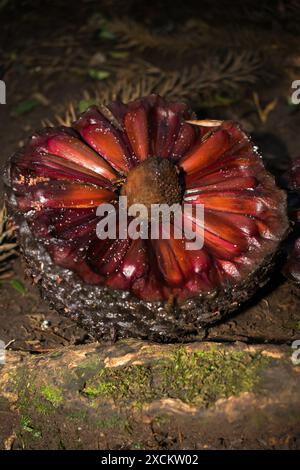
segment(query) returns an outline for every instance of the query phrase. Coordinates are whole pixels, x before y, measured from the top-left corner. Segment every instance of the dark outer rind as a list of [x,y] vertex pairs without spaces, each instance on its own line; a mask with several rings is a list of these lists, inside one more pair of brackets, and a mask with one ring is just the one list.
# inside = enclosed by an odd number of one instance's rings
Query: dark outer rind
[[129,337],[133,337],[162,342],[189,341],[198,339],[204,336],[204,327],[217,321],[234,311],[268,281],[268,276],[275,263],[276,253],[265,258],[262,265],[250,275],[243,282],[226,289],[212,291],[187,300],[179,305],[175,303],[151,302],[142,301],[128,292],[114,290],[105,286],[87,285],[75,273],[54,264],[44,246],[35,239],[31,232],[23,215],[16,212],[12,215],[18,228],[20,245],[31,276],[40,289],[42,297],[47,300],[52,308],[76,321],[96,339],[107,339]]

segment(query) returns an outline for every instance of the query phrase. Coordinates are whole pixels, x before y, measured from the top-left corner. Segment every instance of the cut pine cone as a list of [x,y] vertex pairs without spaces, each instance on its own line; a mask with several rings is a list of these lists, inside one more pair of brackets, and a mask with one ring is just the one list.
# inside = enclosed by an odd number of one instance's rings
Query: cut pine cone
[[6,208],[4,205],[0,211],[0,280],[4,280],[10,278],[12,274],[11,269],[11,261],[13,257],[17,254],[17,246],[15,234],[15,227],[10,218],[8,217]]
[[[23,149],[10,158],[6,172],[7,196],[10,209],[19,228],[20,243],[33,277],[40,286],[42,293],[56,309],[76,320],[98,338],[114,336],[133,336],[163,341],[189,340],[196,336],[203,326],[221,319],[251,297],[268,279],[281,243],[288,231],[285,192],[277,188],[273,178],[265,169],[260,156],[248,137],[235,122],[195,121],[195,114],[184,104],[167,102],[157,95],[150,95],[125,105],[115,102],[106,107],[91,107],[69,127],[48,128],[34,135]],[[96,236],[97,206],[109,202],[118,207],[120,194],[126,195],[131,203],[142,203],[149,207],[152,203],[204,205],[204,245],[202,249],[188,250],[184,239],[171,238],[154,240],[130,239],[101,240]],[[192,215],[191,221],[194,232],[202,232],[201,221]]]

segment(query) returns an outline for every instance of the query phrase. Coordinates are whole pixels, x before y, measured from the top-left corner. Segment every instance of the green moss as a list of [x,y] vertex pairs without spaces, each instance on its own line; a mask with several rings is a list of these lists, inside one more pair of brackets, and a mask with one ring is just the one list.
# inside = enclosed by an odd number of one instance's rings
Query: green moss
[[294,328],[295,330],[300,331],[300,321],[299,321],[295,324]]
[[22,431],[31,433],[33,437],[37,438],[41,438],[42,436],[41,432],[32,425],[31,419],[27,416],[22,416],[20,422],[20,426]]
[[145,449],[145,445],[144,444],[140,442],[137,442],[132,444],[132,449],[139,450],[143,450]]
[[96,426],[101,429],[103,430],[116,428],[121,430],[128,431],[129,428],[130,430],[130,425],[128,419],[122,417],[121,415],[117,414],[112,414],[109,418],[101,419],[100,419],[96,421]]
[[19,394],[18,407],[21,411],[27,412],[28,408],[32,405],[32,399],[31,395],[34,391],[34,387],[31,383],[29,380],[27,384],[22,386],[19,390]]
[[267,365],[269,360],[259,354],[252,355],[244,352],[227,352],[215,350],[190,353],[183,349],[181,349],[174,354],[173,361],[169,361],[164,369],[163,386],[163,390],[167,392],[170,397],[179,398],[187,403],[195,404],[201,402],[206,405],[212,403],[221,398],[225,398],[232,395],[238,395],[243,392],[252,390],[259,381],[259,373],[261,369]]
[[49,357],[52,358],[58,358],[62,357],[63,353],[62,351],[54,351],[53,353],[49,354]]
[[[43,394],[39,394],[36,389],[32,382],[28,381],[28,383],[20,389],[19,394],[18,407],[22,413],[29,414],[29,410],[35,409],[39,413],[44,415],[48,415],[52,413],[54,409],[54,406],[52,402],[47,400],[47,399]],[[53,396],[50,394],[51,398]]]
[[163,414],[161,415],[155,416],[155,417],[152,422],[155,425],[160,427],[163,426],[168,425],[170,421],[170,416],[165,414]]
[[113,397],[117,399],[125,397],[133,399],[137,396],[149,397],[151,400],[152,394],[150,385],[152,374],[151,369],[144,366],[132,366],[119,369],[102,369],[98,374],[95,381],[94,377],[91,381],[91,385],[86,385],[83,391],[86,396],[93,398],[100,396],[108,398]]
[[63,401],[63,396],[61,390],[51,385],[43,385],[40,389],[40,393],[42,397],[53,405],[53,407],[57,408]]
[[74,376],[81,380],[85,381],[89,379],[95,375],[101,366],[100,360],[95,358],[91,359],[88,358],[88,359],[82,362],[74,371]]
[[219,399],[253,390],[260,378],[260,371],[267,366],[269,360],[261,355],[242,352],[227,352],[215,350],[196,352],[189,352],[183,347],[167,358],[159,361],[150,367],[139,365],[130,366],[123,368],[104,368],[94,377],[87,381],[83,394],[91,399],[95,399],[99,397],[110,398],[116,402],[123,401],[129,401],[138,409],[146,403],[156,399],[167,398],[178,398],[189,404],[202,404],[207,406]]
[[53,413],[55,409],[51,403],[37,398],[34,398],[32,404],[33,407],[36,412],[42,415],[49,415]]
[[26,416],[22,416],[20,422],[20,424],[23,430],[28,430],[31,426],[31,420],[30,418]]
[[88,416],[87,410],[75,410],[77,411],[72,411],[67,414],[69,415],[67,415],[69,419],[80,422],[81,421],[85,421],[87,418],[87,414]]
[[62,450],[66,450],[66,446],[62,440],[60,439],[58,443],[58,449]]

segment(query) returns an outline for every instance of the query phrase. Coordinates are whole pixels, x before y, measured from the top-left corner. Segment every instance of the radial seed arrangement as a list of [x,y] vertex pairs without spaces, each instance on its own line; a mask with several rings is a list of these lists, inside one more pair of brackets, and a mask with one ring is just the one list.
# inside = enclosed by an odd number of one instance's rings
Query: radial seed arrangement
[[[77,320],[99,338],[112,335],[146,337],[158,340],[185,340],[197,335],[203,325],[213,322],[235,309],[266,282],[280,243],[288,231],[285,193],[277,188],[273,178],[265,169],[260,156],[248,137],[235,122],[209,122],[195,121],[195,117],[185,104],[167,102],[154,94],[127,104],[114,102],[110,105],[89,108],[71,127],[47,128],[32,136],[24,147],[10,159],[6,172],[7,197],[10,210],[19,228],[20,243],[31,274],[40,287],[43,294],[55,308]],[[121,195],[127,195],[128,204],[139,203],[149,207],[153,204],[200,204],[204,206],[204,224],[193,215],[190,221],[195,233],[204,229],[204,247],[188,251],[184,238],[176,239],[172,233],[169,239],[99,239],[95,230],[99,221],[96,210],[103,203],[114,204],[117,210]]]

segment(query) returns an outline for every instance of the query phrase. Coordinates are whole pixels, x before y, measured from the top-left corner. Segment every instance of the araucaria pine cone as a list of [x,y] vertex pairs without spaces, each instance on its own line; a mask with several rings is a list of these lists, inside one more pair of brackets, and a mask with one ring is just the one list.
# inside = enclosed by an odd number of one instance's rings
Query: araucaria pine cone
[[[106,107],[91,107],[70,127],[47,128],[33,135],[22,149],[10,158],[6,172],[7,196],[10,209],[19,228],[20,243],[31,274],[40,287],[43,294],[57,310],[78,321],[96,337],[133,336],[158,340],[187,340],[197,335],[203,325],[214,322],[235,309],[266,282],[280,243],[288,231],[285,193],[277,188],[272,177],[265,169],[260,156],[248,137],[236,123],[230,121],[216,122],[195,121],[195,117],[185,104],[167,102],[157,95],[151,95],[127,104],[115,102]],[[202,249],[186,250],[186,240],[174,238],[153,240],[131,239],[99,240],[95,230],[100,218],[96,214],[97,206],[109,202],[118,206],[120,195],[126,195],[131,203],[142,203],[149,207],[152,203],[204,205],[204,245]],[[195,216],[192,221],[193,230],[201,229]]]

